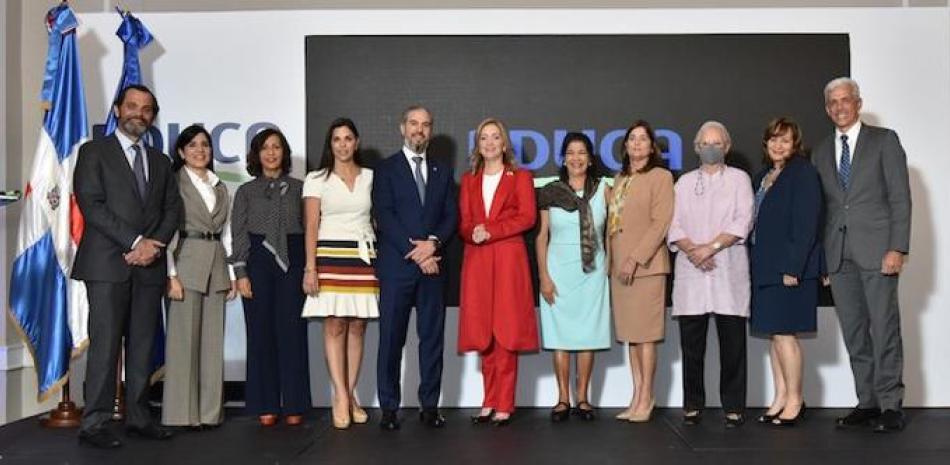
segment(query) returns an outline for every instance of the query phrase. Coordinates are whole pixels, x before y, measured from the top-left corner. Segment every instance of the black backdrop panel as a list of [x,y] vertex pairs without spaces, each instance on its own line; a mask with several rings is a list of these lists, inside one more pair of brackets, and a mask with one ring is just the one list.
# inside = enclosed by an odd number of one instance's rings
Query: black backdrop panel
[[[667,163],[675,175],[697,167],[698,161],[692,150],[692,139],[703,120],[719,120],[730,129],[734,148],[727,161],[753,174],[761,168],[761,139],[764,126],[772,117],[786,115],[798,120],[804,130],[806,147],[811,146],[832,130],[823,110],[822,88],[833,77],[850,74],[849,40],[846,34],[731,34],[727,35],[574,35],[540,36],[307,36],[306,45],[307,166],[313,170],[320,161],[327,124],[338,116],[351,117],[360,129],[362,154],[369,165],[395,152],[402,145],[398,127],[401,111],[412,103],[426,105],[434,113],[435,127],[430,155],[454,164],[457,178],[467,168],[473,129],[484,117],[495,116],[507,123],[521,165],[539,176],[555,175],[560,163],[560,143],[566,131],[581,130],[591,135],[603,166],[612,172],[619,167],[622,132],[636,119],[647,119],[657,130]],[[457,305],[459,244],[456,240],[445,263],[450,273],[449,305]]]

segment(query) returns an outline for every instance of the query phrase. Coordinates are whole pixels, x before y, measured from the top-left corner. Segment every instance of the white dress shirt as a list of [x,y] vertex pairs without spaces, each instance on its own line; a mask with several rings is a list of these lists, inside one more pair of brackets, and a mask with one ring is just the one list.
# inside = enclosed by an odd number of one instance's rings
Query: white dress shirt
[[855,149],[862,124],[859,120],[850,128],[846,132],[842,133],[839,129],[835,129],[835,138],[834,142],[835,150],[835,162],[836,170],[840,165],[841,155],[842,151],[841,136],[846,134],[848,137],[848,143],[851,163],[853,165],[855,153]]
[[134,142],[120,130],[116,129],[115,134],[120,143],[124,154],[134,174],[134,166],[135,152],[132,147],[136,145],[141,149],[145,178],[148,182],[149,174],[149,166],[145,146],[140,138],[138,142]]
[[425,152],[417,154],[407,147],[403,145],[402,151],[407,160],[409,164],[411,173],[415,176],[415,170],[416,164],[412,157],[422,157],[421,166],[423,181],[427,183],[427,157]]

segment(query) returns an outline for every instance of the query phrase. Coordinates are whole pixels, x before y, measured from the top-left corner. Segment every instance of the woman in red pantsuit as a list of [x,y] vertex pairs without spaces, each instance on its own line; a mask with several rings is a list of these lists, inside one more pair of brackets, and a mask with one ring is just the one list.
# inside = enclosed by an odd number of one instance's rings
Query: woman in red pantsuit
[[534,303],[534,293],[523,234],[534,226],[537,215],[532,175],[528,172],[517,168],[508,135],[503,122],[490,118],[480,123],[476,132],[476,147],[472,156],[473,169],[462,176],[460,192],[460,234],[465,244],[462,267],[459,335],[459,352],[476,351],[480,353],[484,383],[484,399],[480,413],[472,419],[474,423],[492,423],[499,426],[508,424],[514,408],[518,352],[538,350],[537,324]]

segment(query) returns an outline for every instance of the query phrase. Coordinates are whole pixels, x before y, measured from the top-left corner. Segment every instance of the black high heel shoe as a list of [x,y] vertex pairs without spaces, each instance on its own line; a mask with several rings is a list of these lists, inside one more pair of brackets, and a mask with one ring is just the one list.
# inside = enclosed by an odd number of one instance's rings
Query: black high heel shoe
[[770,415],[766,412],[756,418],[756,422],[760,424],[771,424],[775,418],[777,418],[781,412],[779,409],[778,413]]
[[507,417],[501,418],[496,417],[498,416],[493,416],[491,420],[493,426],[498,427],[508,426],[511,422],[511,416],[509,413]]
[[487,423],[491,422],[494,414],[494,408],[487,413],[489,414],[483,415],[477,414],[471,417],[471,422],[475,425]]
[[[556,423],[564,421],[568,419],[571,412],[571,409],[569,404],[565,402],[558,402],[553,408],[550,413],[551,421]],[[563,405],[564,409],[558,409]]]
[[572,412],[572,414],[579,416],[583,420],[587,421],[591,421],[595,419],[595,414],[593,406],[587,401],[579,401],[576,405]]
[[782,427],[791,427],[796,425],[799,421],[803,420],[806,408],[806,404],[803,402],[801,406],[799,411],[795,417],[791,419],[783,419],[777,416],[772,420],[772,425]]

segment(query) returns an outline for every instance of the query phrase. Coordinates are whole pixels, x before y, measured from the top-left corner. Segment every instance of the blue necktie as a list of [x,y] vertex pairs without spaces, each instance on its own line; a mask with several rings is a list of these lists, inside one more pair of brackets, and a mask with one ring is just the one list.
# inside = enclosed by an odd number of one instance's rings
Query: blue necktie
[[842,147],[840,161],[838,169],[838,177],[840,185],[844,190],[848,190],[850,181],[851,169],[851,160],[850,149],[848,143],[848,137],[845,133],[840,136]]
[[132,146],[135,153],[133,164],[133,171],[136,181],[136,185],[140,199],[145,200],[147,191],[147,184],[144,166],[143,154],[140,147],[137,144]]
[[417,189],[421,204],[424,205],[425,203],[425,182],[421,166],[423,159],[421,156],[413,156],[412,159],[415,164],[414,176]]

